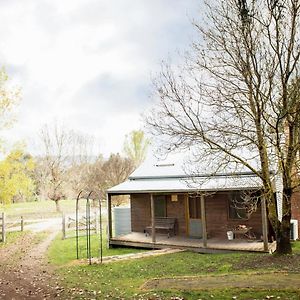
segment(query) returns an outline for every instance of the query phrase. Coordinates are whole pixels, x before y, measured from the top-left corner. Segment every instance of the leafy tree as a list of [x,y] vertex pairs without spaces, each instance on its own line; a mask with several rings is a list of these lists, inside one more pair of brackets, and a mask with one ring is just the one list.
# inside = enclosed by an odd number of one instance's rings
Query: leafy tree
[[[14,149],[6,158],[6,159],[0,162],[0,203],[8,203],[12,202],[14,197],[18,196],[27,197],[31,196],[33,184],[27,173],[32,167],[32,160],[30,159],[26,160],[26,157],[20,149]],[[10,85],[8,76],[4,68],[0,68],[0,129],[6,128],[12,125],[14,121],[13,109],[18,103],[20,99],[20,90],[17,88]],[[0,150],[3,151],[4,145],[2,139],[0,142]]]
[[30,156],[25,154],[21,149],[15,149],[2,161],[0,163],[0,202],[3,204],[7,204],[12,202],[18,197],[27,199],[32,196],[34,189],[34,183],[31,177],[31,173],[34,168],[34,161]]
[[137,167],[145,160],[149,144],[149,140],[145,137],[144,132],[140,130],[135,130],[137,131],[133,131],[128,135],[126,135],[124,145],[124,152],[130,160],[131,159],[134,163],[135,167]]
[[9,78],[4,68],[1,68],[0,71],[0,128],[4,128],[8,127],[14,122],[13,111],[14,108],[18,103],[20,99],[20,89],[16,88],[9,85]]
[[[164,142],[167,151],[177,148],[192,148],[195,155],[195,161],[209,162],[214,171],[222,170],[229,165],[234,169],[246,168],[261,178],[263,186],[263,197],[267,200],[268,216],[276,235],[277,246],[276,253],[291,253],[290,235],[291,199],[299,187],[300,111],[299,93],[293,88],[300,72],[300,0],[263,1],[243,0],[232,0],[224,1],[219,0],[207,3],[207,18],[201,24],[193,23],[200,36],[193,44],[191,50],[187,55],[186,64],[178,69],[165,65],[155,83],[159,103],[149,117],[148,122],[155,135],[166,138]],[[281,182],[282,210],[278,209],[276,189],[273,183],[274,175]]]

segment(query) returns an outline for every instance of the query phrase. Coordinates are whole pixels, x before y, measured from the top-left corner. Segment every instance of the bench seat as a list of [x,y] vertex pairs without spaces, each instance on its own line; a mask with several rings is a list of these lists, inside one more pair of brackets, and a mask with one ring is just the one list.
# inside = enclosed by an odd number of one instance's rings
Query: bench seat
[[[155,230],[164,232],[165,234],[166,232],[169,238],[171,235],[175,235],[175,230],[176,218],[173,218],[165,217],[163,218],[155,218]],[[144,231],[146,235],[151,235],[152,231],[152,226],[150,225],[151,226],[147,226]]]

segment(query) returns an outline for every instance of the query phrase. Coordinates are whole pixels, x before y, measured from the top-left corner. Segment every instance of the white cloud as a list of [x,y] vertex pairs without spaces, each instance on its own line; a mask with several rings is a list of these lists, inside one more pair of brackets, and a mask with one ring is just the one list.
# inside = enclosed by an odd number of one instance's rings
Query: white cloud
[[159,69],[159,62],[177,49],[184,49],[193,33],[188,16],[194,16],[199,5],[197,0],[184,1],[162,0],[117,0],[113,1],[95,0],[42,0],[38,1],[32,0],[23,1],[12,0],[0,2],[0,17],[3,25],[0,29],[0,60],[7,68],[15,83],[21,86],[23,91],[23,100],[19,110],[19,120],[14,129],[5,134],[10,140],[27,139],[31,145],[36,138],[36,132],[44,123],[59,119],[70,128],[95,135],[103,146],[102,150],[105,154],[121,150],[125,134],[142,126],[140,115],[149,104],[148,93],[150,86],[150,73]]

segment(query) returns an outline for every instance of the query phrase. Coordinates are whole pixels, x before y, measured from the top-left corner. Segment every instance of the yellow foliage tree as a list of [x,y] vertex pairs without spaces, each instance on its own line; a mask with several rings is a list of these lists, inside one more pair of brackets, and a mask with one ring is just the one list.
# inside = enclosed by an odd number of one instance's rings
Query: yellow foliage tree
[[123,148],[126,155],[129,158],[133,161],[136,168],[145,160],[147,152],[148,147],[150,143],[150,142],[145,136],[144,132],[140,130],[134,130],[128,135],[126,135],[124,144]]
[[34,183],[30,176],[30,172],[32,172],[34,168],[34,161],[29,155],[25,155],[21,149],[15,149],[2,161],[0,163],[0,203],[5,204],[11,203],[17,197],[21,197],[27,199],[33,194],[34,188]]
[[[18,150],[14,149],[3,161],[0,162],[0,203],[9,203],[18,195],[24,197],[31,195],[33,190],[33,183],[27,173],[33,166],[32,160],[24,155],[22,150]],[[20,89],[12,86],[9,83],[9,78],[4,68],[0,68],[0,130],[9,127],[15,120],[13,114],[13,110],[20,100]],[[3,141],[0,139],[0,151],[3,151]]]
[[9,85],[9,78],[4,68],[0,68],[0,128],[4,128],[9,126],[14,122],[14,118],[12,114],[14,107],[19,103],[20,97],[20,89]]

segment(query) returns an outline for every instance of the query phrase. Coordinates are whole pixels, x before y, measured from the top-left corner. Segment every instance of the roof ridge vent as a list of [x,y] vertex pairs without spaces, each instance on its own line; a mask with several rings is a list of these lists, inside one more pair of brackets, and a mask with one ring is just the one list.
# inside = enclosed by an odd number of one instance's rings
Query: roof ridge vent
[[163,163],[161,164],[155,164],[156,167],[171,167],[176,165],[173,163]]

